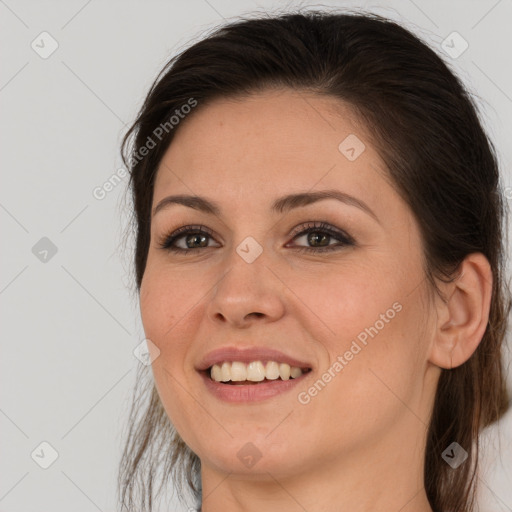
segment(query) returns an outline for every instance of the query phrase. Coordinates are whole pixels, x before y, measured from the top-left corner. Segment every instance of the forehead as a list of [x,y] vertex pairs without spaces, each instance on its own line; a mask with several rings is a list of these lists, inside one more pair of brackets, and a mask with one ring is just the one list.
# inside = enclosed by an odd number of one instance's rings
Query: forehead
[[170,193],[196,194],[215,198],[217,202],[235,206],[242,201],[246,206],[263,207],[262,197],[268,202],[284,193],[302,192],[322,188],[336,188],[352,195],[363,197],[366,202],[385,208],[391,207],[383,197],[385,191],[389,193],[388,202],[400,200],[387,181],[384,163],[371,143],[367,131],[348,105],[337,99],[312,93],[287,90],[271,90],[246,97],[218,99],[204,106],[199,105],[194,113],[179,126],[174,139],[160,163],[155,184],[154,204]]

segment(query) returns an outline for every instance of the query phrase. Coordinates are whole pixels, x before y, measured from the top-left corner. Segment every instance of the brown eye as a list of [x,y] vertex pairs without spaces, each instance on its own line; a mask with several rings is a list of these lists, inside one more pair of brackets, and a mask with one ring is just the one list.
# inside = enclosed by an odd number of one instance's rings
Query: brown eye
[[[307,229],[304,229],[294,236],[293,240],[300,240],[302,237],[309,246],[296,247],[301,251],[318,252],[325,252],[333,250],[338,250],[344,247],[356,245],[354,239],[348,235],[336,229],[324,222],[314,222],[300,227]],[[333,239],[339,242],[334,245],[330,243]]]
[[[298,232],[293,238],[294,241],[304,238],[305,243],[310,245],[303,246],[291,245],[295,250],[321,253],[335,250],[339,250],[344,247],[356,245],[354,239],[348,235],[324,222],[311,222],[302,227],[302,231]],[[194,250],[214,247],[209,242],[213,240],[212,231],[203,226],[185,226],[176,230],[164,237],[159,246],[163,249],[177,253],[187,253]],[[330,243],[337,240],[335,244]]]
[[[208,241],[213,240],[211,231],[209,229],[202,226],[184,226],[167,235],[159,244],[160,247],[166,250],[185,253],[191,250],[200,249],[211,247]],[[181,245],[181,246],[177,244],[178,241]]]
[[185,240],[185,244],[188,249],[199,248],[208,246],[208,235],[200,233],[192,233],[194,234],[185,235],[177,238],[183,238],[183,236]]
[[331,238],[330,234],[326,234],[321,232],[310,232],[306,235],[307,237],[307,241],[314,246],[317,244],[322,247],[324,246],[328,246]]

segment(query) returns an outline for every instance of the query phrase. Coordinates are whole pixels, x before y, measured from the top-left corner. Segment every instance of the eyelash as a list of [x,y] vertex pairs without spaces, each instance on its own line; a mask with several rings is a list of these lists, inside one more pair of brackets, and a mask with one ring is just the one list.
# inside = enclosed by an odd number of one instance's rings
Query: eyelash
[[[335,250],[339,250],[344,247],[355,245],[355,240],[350,236],[331,227],[328,223],[322,221],[320,222],[311,222],[304,225],[300,226],[300,231],[295,230],[292,240],[310,233],[323,233],[341,242],[341,244],[335,245],[329,245],[325,247],[293,247],[300,252],[319,253],[325,253]],[[211,230],[203,225],[198,226],[184,226],[165,236],[158,242],[160,248],[171,252],[183,254],[200,249],[207,249],[211,247],[207,247],[192,249],[183,249],[173,245],[177,240],[185,235],[192,234],[205,234],[213,239],[213,234]]]

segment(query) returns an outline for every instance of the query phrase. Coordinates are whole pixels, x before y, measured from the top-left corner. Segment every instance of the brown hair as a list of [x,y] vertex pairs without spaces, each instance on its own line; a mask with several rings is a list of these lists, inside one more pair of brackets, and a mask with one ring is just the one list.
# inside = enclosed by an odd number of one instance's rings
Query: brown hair
[[[467,362],[451,370],[442,370],[428,432],[425,462],[425,489],[433,511],[473,511],[478,458],[478,438],[480,430],[500,418],[509,407],[501,353],[511,301],[505,278],[504,244],[506,213],[494,147],[483,130],[473,98],[434,50],[399,24],[372,13],[332,13],[313,11],[246,18],[223,26],[170,60],[155,80],[132,127],[125,136],[122,147],[123,159],[130,171],[136,237],[135,260],[136,284],[139,291],[145,268],[150,238],[150,216],[155,175],[160,161],[180,126],[169,124],[169,116],[196,100],[198,110],[216,98],[248,95],[270,88],[288,88],[306,90],[340,99],[351,106],[371,132],[372,141],[387,166],[390,181],[410,207],[419,224],[424,245],[425,273],[432,290],[440,293],[435,280],[453,281],[462,260],[471,253],[482,252],[492,267],[493,282],[489,322],[479,346]],[[152,510],[153,483],[158,467],[161,471],[161,486],[171,475],[180,487],[185,476],[193,495],[200,501],[200,460],[184,443],[167,418],[154,385],[150,381],[145,390],[134,395],[129,431],[119,473],[120,501],[127,510]],[[467,462],[453,470],[441,457],[442,451],[455,440],[469,453]],[[139,150],[151,140],[158,143],[141,159]],[[140,502],[134,502],[138,489]]]

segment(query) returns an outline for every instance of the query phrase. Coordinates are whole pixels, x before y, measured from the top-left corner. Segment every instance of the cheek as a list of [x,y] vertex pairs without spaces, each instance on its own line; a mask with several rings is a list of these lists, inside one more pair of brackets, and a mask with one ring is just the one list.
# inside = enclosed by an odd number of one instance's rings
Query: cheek
[[167,276],[154,272],[150,269],[145,275],[141,284],[140,299],[141,317],[145,335],[158,349],[159,353],[152,363],[152,370],[156,386],[166,408],[168,416],[172,416],[172,412],[176,407],[176,398],[180,382],[185,382],[185,377],[183,371],[187,345],[184,341],[188,339],[183,329],[189,324],[187,314],[191,307],[192,298],[189,290],[183,291],[176,283]]
[[371,398],[374,389],[377,403],[386,386],[378,380],[378,375],[395,390],[408,386],[418,376],[425,353],[425,345],[422,336],[422,324],[425,314],[424,301],[420,295],[420,287],[412,293],[409,283],[413,281],[412,269],[406,274],[390,267],[384,271],[382,267],[352,268],[329,273],[330,277],[317,275],[314,279],[294,279],[294,291],[307,307],[303,309],[300,316],[307,331],[313,334],[316,340],[323,345],[328,359],[323,359],[320,372],[329,371],[337,376],[343,374],[344,379],[333,379],[332,389],[349,392],[348,396],[340,395],[341,400],[350,400],[349,396],[363,396],[366,392]]
[[[365,339],[384,331],[389,331],[389,324],[398,323],[403,303],[404,294],[399,279],[390,279],[391,271],[352,265],[302,277],[296,274],[288,280],[293,283],[293,292],[300,300],[295,302],[302,308],[300,318],[308,318],[310,323],[308,330],[318,336],[332,348],[329,352],[343,350],[346,344],[358,336],[363,343]],[[383,274],[387,279],[382,279]]]
[[141,283],[140,296],[140,305],[141,317],[146,336],[158,344],[162,345],[161,349],[165,350],[166,340],[177,337],[175,333],[189,322],[188,318],[193,312],[194,306],[199,303],[205,292],[200,287],[194,286],[192,277],[175,271],[171,271],[162,266],[148,265]]
[[184,365],[191,339],[194,335],[190,330],[192,325],[198,325],[194,316],[197,312],[194,308],[201,296],[201,290],[190,286],[190,280],[182,280],[177,272],[171,273],[165,269],[158,269],[154,266],[148,266],[142,280],[140,292],[140,307],[145,336],[158,347],[159,354],[152,364],[152,369],[155,385],[167,414],[174,426],[180,431],[186,431],[190,429],[186,419],[191,415],[194,405],[186,391],[189,376],[184,372]]
[[[308,428],[324,432],[326,437],[344,442],[348,440],[370,442],[378,437],[378,433],[389,429],[404,415],[415,421],[409,410],[415,410],[421,391],[422,373],[419,340],[412,336],[414,320],[410,314],[412,310],[405,305],[388,323],[380,324],[374,319],[361,329],[359,317],[352,321],[354,327],[328,345],[330,363],[321,369],[319,377],[309,388],[297,390],[304,393],[300,396],[304,415],[307,419]],[[343,317],[338,326],[349,325],[352,319]]]
[[422,327],[423,317],[425,313],[423,302],[418,292],[405,296],[397,290],[389,289],[386,293],[382,287],[379,293],[365,299],[360,297],[340,312],[338,326],[341,333],[336,344],[330,344],[331,369],[337,360],[340,378],[336,379],[331,395],[328,400],[343,403],[343,407],[337,409],[341,421],[346,410],[363,412],[360,428],[364,430],[368,415],[378,418],[384,423],[404,412],[404,404],[415,404],[421,392],[427,347]]

